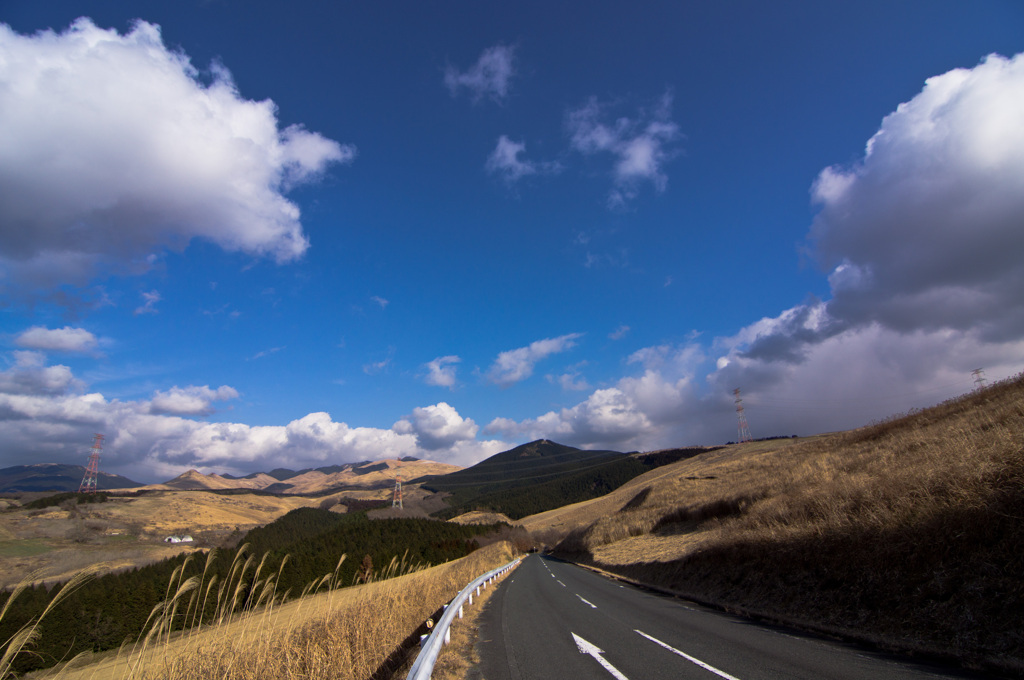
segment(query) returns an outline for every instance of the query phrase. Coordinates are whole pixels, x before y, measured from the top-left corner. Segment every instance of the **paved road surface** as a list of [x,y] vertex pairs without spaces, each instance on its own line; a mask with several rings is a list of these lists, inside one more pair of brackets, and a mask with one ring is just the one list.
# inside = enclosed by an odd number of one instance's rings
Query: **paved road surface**
[[480,649],[483,675],[486,680],[592,679],[597,680],[701,680],[834,679],[870,678],[874,680],[986,677],[917,664],[864,649],[749,621],[622,584],[570,564],[533,554],[497,587],[481,616]]

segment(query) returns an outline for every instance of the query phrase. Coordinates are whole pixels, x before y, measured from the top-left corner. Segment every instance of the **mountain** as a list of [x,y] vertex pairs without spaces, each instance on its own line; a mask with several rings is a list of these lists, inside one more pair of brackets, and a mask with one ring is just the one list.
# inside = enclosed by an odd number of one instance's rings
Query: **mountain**
[[583,450],[542,439],[497,454],[469,468],[440,477],[434,476],[417,480],[426,490],[450,493],[448,508],[436,514],[442,517],[451,517],[473,510],[483,510],[503,513],[514,519],[608,493],[651,468],[634,457],[620,452]]
[[[0,469],[0,492],[39,492],[54,491],[58,492],[77,491],[86,472],[86,468],[80,465],[73,465],[50,463],[38,464],[12,467]],[[97,476],[97,488],[102,490],[111,489],[134,488],[144,485],[119,475],[110,474],[100,471]]]
[[169,481],[158,486],[178,490],[212,490],[235,489],[262,489],[278,482],[272,477],[261,473],[241,479],[230,478],[216,474],[205,475],[193,469],[188,471]]
[[388,488],[394,485],[397,476],[406,481],[426,475],[441,475],[460,470],[458,466],[416,459],[367,461],[294,471],[278,467],[269,473],[253,473],[241,478],[230,475],[205,474],[192,469],[162,484],[151,485],[146,488],[169,490],[212,490],[245,489],[259,490],[277,494],[311,495],[342,488]]

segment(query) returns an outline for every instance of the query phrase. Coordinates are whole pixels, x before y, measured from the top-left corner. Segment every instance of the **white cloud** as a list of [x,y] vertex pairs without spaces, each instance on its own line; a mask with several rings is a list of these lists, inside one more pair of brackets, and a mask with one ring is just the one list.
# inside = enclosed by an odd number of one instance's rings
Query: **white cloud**
[[620,325],[616,330],[612,332],[608,335],[609,339],[615,340],[619,340],[623,338],[632,329],[627,325]]
[[514,184],[523,177],[536,174],[553,174],[561,171],[561,165],[555,161],[540,162],[521,159],[520,155],[525,153],[525,143],[511,141],[506,135],[500,135],[495,148],[488,158],[485,167],[489,173],[499,175],[507,185]]
[[163,481],[191,468],[209,471],[244,473],[281,467],[300,469],[344,462],[411,456],[467,465],[511,447],[497,440],[476,441],[477,425],[445,403],[419,408],[389,429],[352,427],[320,411],[282,425],[256,426],[232,422],[203,422],[184,416],[209,414],[211,402],[237,398],[238,392],[230,387],[190,386],[159,391],[148,401],[109,400],[100,393],[76,393],[84,387],[65,366],[44,366],[44,356],[35,352],[15,351],[15,366],[0,374],[0,441],[4,442],[5,461],[10,465],[40,462],[64,462],[84,464],[84,451],[95,432],[107,433],[101,467],[141,481]]
[[40,326],[34,326],[19,334],[15,340],[16,344],[29,349],[50,351],[69,352],[90,352],[96,348],[98,341],[95,335],[85,329],[66,326],[59,329],[50,329]]
[[69,367],[61,365],[45,366],[45,357],[41,352],[27,351],[14,351],[14,363],[8,370],[0,372],[0,394],[23,395],[60,395],[83,389],[83,383],[74,377]]
[[1007,340],[1024,334],[1024,234],[1020,217],[1024,212],[1024,86],[1024,54],[1009,59],[993,54],[972,69],[958,69],[928,79],[922,92],[887,116],[867,144],[863,160],[849,168],[831,167],[822,171],[811,193],[820,207],[809,234],[813,255],[830,273],[833,298],[828,305],[829,316],[845,324],[862,325],[874,322],[902,332],[939,329],[978,330],[984,339]]
[[381,360],[363,365],[363,372],[367,375],[376,375],[386,371],[389,367],[393,358],[390,356]]
[[249,361],[263,358],[277,353],[285,349],[285,346],[279,346],[277,347],[273,347],[266,350],[259,351],[254,355],[248,359]]
[[576,341],[583,334],[575,333],[536,341],[525,347],[501,352],[488,370],[486,377],[493,383],[506,387],[525,379],[531,376],[536,363],[550,355],[563,352],[575,347]]
[[549,382],[559,385],[563,391],[584,391],[592,388],[584,377],[582,376],[578,370],[572,370],[557,376],[550,374],[546,376]]
[[[697,345],[685,345],[681,347],[663,346],[646,348],[631,355],[628,363],[644,365],[642,375],[623,377],[615,386],[596,390],[579,404],[518,422],[505,418],[495,418],[483,429],[486,434],[499,434],[511,438],[549,438],[563,443],[590,448],[647,449],[678,445],[682,437],[701,436],[696,430],[686,431],[684,425],[707,407],[701,403],[693,384],[693,372],[703,360],[703,354]],[[695,444],[694,439],[684,440]]]
[[922,92],[885,117],[878,132],[867,142],[864,157],[850,168],[824,168],[811,190],[814,201],[821,206],[810,230],[811,253],[830,273],[831,300],[807,302],[751,324],[715,344],[722,354],[710,381],[720,393],[741,386],[753,432],[759,411],[773,430],[761,434],[816,431],[851,427],[913,407],[927,406],[970,389],[970,370],[982,365],[990,377],[1007,377],[1024,369],[1024,233],[1020,218],[1024,210],[1024,54],[1008,59],[993,54],[972,69],[958,69],[928,79]]
[[140,21],[125,35],[99,28],[83,17],[62,33],[46,31],[27,37],[0,23],[0,88],[5,92],[0,110],[0,267],[16,285],[44,288],[83,283],[101,271],[100,264],[125,274],[148,269],[147,255],[162,248],[183,249],[192,238],[208,239],[223,248],[286,262],[301,256],[309,245],[299,220],[299,210],[281,192],[319,176],[331,163],[352,161],[356,151],[294,125],[279,131],[274,103],[243,100],[225,67],[214,65],[211,84],[205,84],[185,54],[165,48],[158,26]]
[[144,304],[138,307],[134,311],[134,315],[149,314],[157,314],[156,304],[162,300],[161,294],[158,291],[155,290],[147,292],[142,292],[141,295],[144,300]]
[[370,300],[379,305],[381,309],[385,309],[390,304],[389,300],[383,298],[379,296],[371,296]]
[[665,190],[668,178],[664,171],[665,164],[677,154],[675,143],[682,138],[678,125],[670,120],[672,100],[671,94],[666,92],[651,112],[640,110],[635,118],[619,117],[612,122],[608,113],[609,105],[601,103],[593,97],[584,105],[567,113],[566,124],[572,148],[585,155],[609,153],[615,158],[612,173],[614,184],[608,200],[610,207],[623,207],[638,195],[642,184],[649,181],[659,193]]
[[452,355],[437,358],[424,365],[428,372],[424,379],[427,384],[442,387],[453,388],[456,384],[456,380],[457,364],[461,362],[460,357]]
[[456,443],[475,439],[478,428],[472,419],[462,418],[454,408],[445,402],[440,402],[436,405],[415,408],[411,414],[396,422],[392,429],[399,434],[414,435],[419,446],[428,451],[452,448]]
[[149,412],[155,414],[190,416],[207,416],[214,412],[212,402],[239,398],[239,394],[234,388],[224,385],[215,390],[205,386],[189,386],[182,388],[175,386],[165,392],[157,391],[150,401]]
[[500,103],[507,97],[511,78],[516,73],[513,65],[515,49],[510,46],[497,45],[484,50],[476,64],[463,72],[450,65],[445,69],[444,82],[454,98],[464,88],[469,91],[474,102],[486,97]]

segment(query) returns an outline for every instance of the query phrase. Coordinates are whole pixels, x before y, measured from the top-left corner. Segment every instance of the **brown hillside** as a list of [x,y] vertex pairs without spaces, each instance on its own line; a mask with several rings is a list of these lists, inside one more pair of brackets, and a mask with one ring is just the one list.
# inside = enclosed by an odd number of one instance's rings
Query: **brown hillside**
[[602,499],[528,518],[523,523],[535,532],[572,530],[558,548],[563,554],[648,583],[664,586],[698,599],[897,647],[953,656],[969,664],[1024,670],[1024,522],[1024,379],[1022,375],[936,407],[852,431],[795,442],[788,440],[732,446],[650,472]]
[[[21,509],[5,512],[0,527],[0,588],[12,585],[36,569],[43,569],[46,580],[66,579],[71,573],[91,565],[99,565],[102,572],[150,563],[183,552],[219,544],[233,534],[266,524],[295,508],[320,505],[331,498],[282,497],[250,494],[221,495],[200,491],[164,491],[131,498],[112,498],[104,503],[31,510]],[[191,534],[196,540],[191,544],[166,545],[163,540],[167,535]]]
[[455,517],[448,521],[465,525],[478,524],[486,524],[505,523],[509,525],[518,524],[502,513],[497,513],[477,511],[472,511]]

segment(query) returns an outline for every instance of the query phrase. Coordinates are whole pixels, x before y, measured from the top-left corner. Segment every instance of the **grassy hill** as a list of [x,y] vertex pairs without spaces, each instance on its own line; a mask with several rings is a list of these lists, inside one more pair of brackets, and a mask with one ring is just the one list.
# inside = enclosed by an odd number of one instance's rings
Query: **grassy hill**
[[969,665],[1024,672],[1024,498],[1024,377],[1020,376],[943,404],[852,431],[800,440],[781,440],[732,446],[649,472],[603,498],[525,518],[525,527],[550,541],[563,537],[556,550],[564,556],[718,605],[875,642],[883,646],[954,657]]
[[429,491],[450,493],[449,507],[434,515],[449,518],[474,510],[502,513],[514,520],[566,504],[604,495],[649,469],[643,462],[626,454],[612,451],[586,451],[544,440],[538,440],[495,455],[469,468],[445,475],[414,479]]
[[[205,581],[209,584],[233,584],[234,597],[241,602],[253,602],[271,592],[276,596],[297,596],[328,573],[332,587],[343,587],[405,572],[410,566],[439,564],[463,557],[480,547],[475,539],[498,531],[497,525],[467,525],[423,519],[368,520],[365,513],[340,514],[317,508],[297,508],[269,524],[246,533],[245,547],[212,552],[199,561],[183,555],[127,572],[106,574],[84,584],[54,608],[41,624],[36,654],[21,656],[14,667],[18,673],[45,667],[83,651],[99,651],[116,648],[126,639],[134,639],[144,632],[152,608],[176,590],[167,584]],[[33,585],[19,594],[6,609],[11,593],[0,591],[0,640],[9,640],[23,624],[39,616],[58,589]],[[217,619],[216,602],[192,600],[193,619],[183,616],[172,623],[178,629]]]

